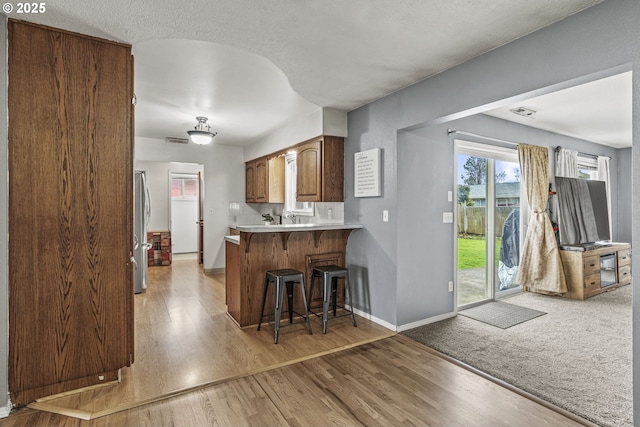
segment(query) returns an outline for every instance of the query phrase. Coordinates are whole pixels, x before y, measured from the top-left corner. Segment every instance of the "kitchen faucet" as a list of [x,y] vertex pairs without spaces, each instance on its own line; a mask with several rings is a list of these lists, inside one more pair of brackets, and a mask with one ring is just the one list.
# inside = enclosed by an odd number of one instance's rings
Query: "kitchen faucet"
[[284,213],[283,217],[290,220],[292,224],[296,224],[296,215],[292,212],[288,212]]

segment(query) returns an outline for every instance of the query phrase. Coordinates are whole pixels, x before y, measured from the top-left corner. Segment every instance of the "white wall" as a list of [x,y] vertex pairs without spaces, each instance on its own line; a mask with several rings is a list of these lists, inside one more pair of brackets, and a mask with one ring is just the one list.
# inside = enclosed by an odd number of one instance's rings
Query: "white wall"
[[310,114],[296,118],[285,124],[264,135],[252,144],[245,147],[244,152],[244,157],[245,161],[251,160],[280,150],[321,135],[341,136],[346,138],[347,134],[347,112],[341,110],[330,108],[320,108]]
[[[197,225],[192,217],[197,214],[197,200],[172,202],[170,195],[170,173],[196,174],[200,171],[205,179],[203,164],[174,162],[163,162],[135,160],[135,169],[145,171],[151,200],[151,214],[148,231],[160,231],[171,230],[173,253],[190,252],[197,252]],[[180,209],[179,217],[188,216],[190,221],[178,222],[178,229],[172,215],[173,203],[179,203]],[[192,238],[186,234],[196,234],[195,248],[189,250],[181,243],[181,235],[191,242]]]
[[[211,145],[201,146],[193,144],[180,144],[168,143],[164,139],[144,138],[136,137],[135,154],[136,167],[143,166],[155,170],[150,162],[157,162],[166,163],[173,162],[202,164],[204,179],[204,194],[203,198],[204,212],[204,270],[225,268],[224,237],[228,233],[229,219],[229,205],[231,201],[244,200],[245,190],[244,186],[245,174],[243,155],[243,149],[239,147],[216,145],[214,141]],[[164,209],[167,214],[153,219],[153,227],[164,225],[164,229],[169,229],[168,172],[164,169],[164,177],[166,183]],[[152,193],[152,199],[163,200],[159,190]]]

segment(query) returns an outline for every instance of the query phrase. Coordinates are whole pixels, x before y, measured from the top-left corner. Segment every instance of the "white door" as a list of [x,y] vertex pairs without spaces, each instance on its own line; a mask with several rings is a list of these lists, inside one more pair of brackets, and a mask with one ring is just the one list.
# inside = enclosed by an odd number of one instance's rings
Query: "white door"
[[174,254],[189,253],[196,253],[198,249],[199,205],[198,207],[198,189],[199,183],[197,174],[185,174],[171,173],[171,219],[172,251]]

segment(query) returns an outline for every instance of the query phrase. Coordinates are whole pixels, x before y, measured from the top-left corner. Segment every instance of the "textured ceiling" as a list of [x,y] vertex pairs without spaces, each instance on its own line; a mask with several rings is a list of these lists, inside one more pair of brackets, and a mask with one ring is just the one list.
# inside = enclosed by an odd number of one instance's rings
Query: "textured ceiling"
[[600,2],[596,0],[376,0],[215,0],[195,0],[188,2],[166,0],[135,2],[128,0],[89,1],[83,0],[61,0],[46,4],[47,12],[40,15],[8,15],[56,27],[133,44],[138,70],[134,79],[138,98],[136,134],[140,136],[184,136],[185,126],[193,127],[196,115],[207,115],[218,134],[218,143],[246,144],[259,135],[313,108],[330,107],[348,111],[447,69]]

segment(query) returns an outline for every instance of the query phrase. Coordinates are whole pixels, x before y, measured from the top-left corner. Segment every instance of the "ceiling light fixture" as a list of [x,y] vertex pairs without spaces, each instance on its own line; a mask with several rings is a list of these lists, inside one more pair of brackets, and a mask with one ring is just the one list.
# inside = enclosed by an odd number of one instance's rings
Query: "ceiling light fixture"
[[196,144],[201,145],[206,145],[210,143],[217,134],[217,132],[211,132],[209,124],[206,123],[208,119],[207,117],[199,116],[195,118],[198,122],[194,130],[186,131],[189,135],[191,140]]
[[536,111],[532,109],[525,107],[518,107],[516,108],[510,109],[511,112],[515,114],[533,119],[535,118]]

